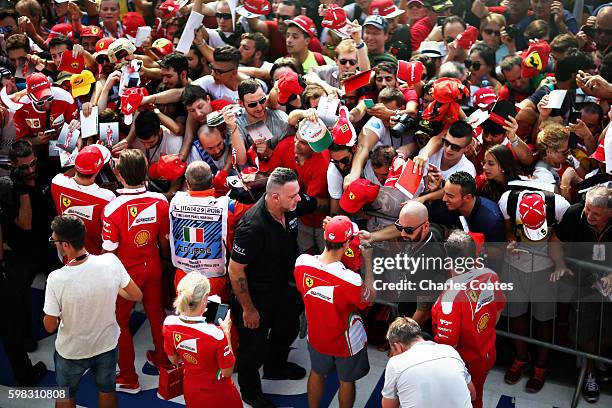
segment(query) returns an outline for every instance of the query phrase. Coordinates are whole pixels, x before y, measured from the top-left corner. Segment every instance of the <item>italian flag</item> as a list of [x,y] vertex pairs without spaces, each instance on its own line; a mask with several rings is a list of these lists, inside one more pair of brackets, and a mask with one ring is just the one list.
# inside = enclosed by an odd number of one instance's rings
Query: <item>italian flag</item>
[[204,241],[204,228],[186,227],[185,226],[183,230],[184,234],[184,241],[188,242],[203,243]]

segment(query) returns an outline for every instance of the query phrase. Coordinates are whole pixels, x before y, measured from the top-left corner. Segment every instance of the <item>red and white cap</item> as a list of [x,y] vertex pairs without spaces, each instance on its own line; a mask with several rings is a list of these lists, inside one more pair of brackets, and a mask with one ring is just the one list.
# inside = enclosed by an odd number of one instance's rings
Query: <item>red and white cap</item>
[[84,37],[95,37],[99,39],[103,38],[103,31],[100,27],[91,25],[89,26],[84,26],[81,30],[80,34],[81,38]]
[[84,175],[90,175],[97,174],[101,170],[105,163],[103,154],[100,149],[94,147],[97,145],[90,145],[85,147],[80,151],[78,153],[75,160],[75,164],[76,170],[80,173]]
[[369,15],[378,15],[390,19],[398,16],[404,13],[405,11],[395,6],[393,0],[375,0],[371,2],[369,9]]
[[536,192],[526,192],[521,195],[519,202],[518,208],[520,220],[523,225],[523,229],[526,237],[532,241],[539,241],[545,238],[548,232],[548,227],[546,218],[546,204],[543,196]]
[[269,0],[245,0],[243,5],[236,8],[236,13],[247,18],[252,18],[265,16],[269,14],[272,9]]
[[602,163],[605,163],[606,159],[605,144],[604,146],[605,139],[602,139],[595,151],[590,157],[591,158],[596,160]]
[[124,115],[124,123],[127,125],[131,125],[133,118],[133,113],[137,110],[141,103],[146,92],[145,88],[127,88],[121,97],[121,110]]
[[152,43],[151,47],[158,51],[162,56],[166,56],[174,51],[174,46],[172,42],[166,38],[158,38]]
[[337,122],[333,128],[331,132],[332,138],[334,143],[338,145],[343,145],[351,147],[355,145],[357,138],[356,130],[353,125],[349,119],[349,114],[348,110],[346,106],[342,105],[339,110],[339,118]]
[[74,34],[72,25],[67,23],[62,23],[53,26],[45,42],[47,44],[54,38],[62,35],[67,37],[71,40],[73,40]]
[[324,232],[324,239],[329,242],[338,243],[343,243],[348,241],[358,234],[358,228],[348,217],[340,215],[341,216],[335,216],[325,225]]
[[39,101],[52,95],[51,84],[49,80],[44,74],[40,73],[34,73],[28,77],[26,81],[27,89],[27,93],[30,98],[34,100]]
[[299,15],[294,18],[285,22],[287,26],[292,25],[296,25],[305,32],[311,37],[313,38],[317,36],[317,32],[316,27],[313,21],[308,17],[304,15]]
[[494,90],[488,87],[484,87],[479,89],[473,94],[474,101],[474,105],[482,108],[486,108],[490,105],[496,102],[497,96]]
[[399,60],[398,63],[397,78],[407,83],[408,86],[411,86],[421,81],[423,74],[424,70],[424,66],[422,62],[418,61],[414,61],[406,62],[408,61]]
[[331,4],[327,7],[325,15],[321,23],[322,27],[328,28],[342,38],[350,38],[352,33],[351,26],[349,21],[345,10],[339,6],[335,4]]

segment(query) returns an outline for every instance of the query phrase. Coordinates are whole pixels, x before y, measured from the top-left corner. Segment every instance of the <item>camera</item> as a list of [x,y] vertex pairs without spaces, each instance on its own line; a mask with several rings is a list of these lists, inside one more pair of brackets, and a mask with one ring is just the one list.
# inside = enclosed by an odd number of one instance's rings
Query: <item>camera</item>
[[405,113],[397,117],[396,123],[391,130],[391,135],[394,137],[400,137],[404,134],[409,130],[415,126],[415,122],[414,118],[407,113]]

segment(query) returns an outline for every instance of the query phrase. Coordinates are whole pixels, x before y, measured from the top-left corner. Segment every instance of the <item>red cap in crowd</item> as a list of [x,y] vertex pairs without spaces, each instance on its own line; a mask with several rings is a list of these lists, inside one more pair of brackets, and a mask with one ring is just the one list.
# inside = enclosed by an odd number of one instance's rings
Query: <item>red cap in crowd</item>
[[230,187],[227,180],[228,176],[228,172],[225,170],[219,170],[213,178],[212,183],[214,190],[215,197],[220,197],[226,195],[230,191]]
[[161,18],[165,20],[171,18],[176,17],[180,8],[181,8],[181,4],[177,1],[173,0],[166,0],[159,6],[159,10],[163,13],[162,14]]
[[138,108],[142,102],[144,95],[148,93],[145,88],[127,88],[121,98],[121,110],[124,115],[124,121],[126,125],[131,125],[133,118],[133,114]]
[[331,4],[327,6],[326,12],[323,19],[321,23],[322,26],[331,30],[342,38],[350,38],[352,33],[351,29],[346,12],[343,8],[335,4]]
[[96,58],[100,55],[107,55],[109,46],[113,43],[116,39],[112,37],[104,37],[96,42],[94,57],[95,58]]
[[414,61],[406,62],[408,61],[399,60],[398,63],[397,77],[401,80],[407,83],[407,85],[411,86],[421,81],[424,70],[424,66],[422,62],[418,61]]
[[342,83],[344,90],[346,94],[350,94],[352,92],[369,84],[374,71],[370,70],[358,73],[354,75],[343,80]]
[[72,51],[68,50],[62,53],[61,60],[58,70],[68,72],[72,74],[80,74],[84,70],[85,66],[85,60],[82,54],[74,58]]
[[590,157],[602,163],[605,163],[606,153],[605,155],[604,139],[602,139],[595,151]]
[[341,208],[348,213],[353,214],[359,211],[365,204],[372,203],[377,197],[380,187],[366,179],[360,178],[351,183],[342,195],[339,203]]
[[32,99],[39,101],[48,97],[52,95],[51,84],[49,80],[44,74],[40,73],[34,73],[28,77],[26,81],[27,89],[28,96]]
[[544,198],[539,193],[524,193],[521,198],[518,207],[520,218],[523,225],[523,229],[526,237],[533,241],[539,241],[546,237],[547,233],[546,204]]
[[90,145],[83,148],[77,155],[75,160],[75,164],[76,170],[80,173],[84,175],[90,175],[97,174],[101,170],[105,163],[105,159],[101,150],[94,145]]
[[126,34],[132,37],[136,37],[137,32],[139,27],[147,25],[144,18],[140,13],[134,12],[128,12],[123,15],[122,22]]
[[163,179],[173,181],[184,175],[187,165],[177,154],[169,154],[160,157],[160,159],[157,164],[159,177]]
[[369,9],[369,15],[377,15],[382,16],[388,19],[396,17],[404,13],[404,10],[397,8],[392,0],[375,0],[371,2]]
[[343,243],[353,238],[354,234],[354,224],[348,217],[344,216],[335,216],[324,226],[324,239],[329,242],[338,243]]
[[299,15],[294,18],[285,22],[287,26],[291,25],[295,25],[297,26],[311,37],[315,37],[317,34],[316,27],[313,21],[308,17],[304,15]]
[[473,26],[468,26],[466,30],[457,36],[456,41],[457,46],[466,50],[469,50],[473,44],[477,41],[478,35],[478,29]]
[[45,42],[47,45],[50,41],[50,40],[61,35],[65,36],[72,40],[74,36],[73,33],[73,28],[71,24],[65,23],[61,23],[63,24],[58,24],[53,26]]
[[153,48],[158,51],[162,56],[166,56],[174,51],[174,46],[172,42],[166,38],[159,38],[153,42],[151,46]]
[[362,263],[360,244],[360,240],[358,236],[354,236],[350,241],[349,246],[345,251],[340,261],[345,265],[345,267],[353,271],[357,272],[360,270]]
[[334,143],[338,145],[343,145],[351,147],[355,145],[357,137],[355,128],[349,119],[349,113],[347,108],[344,105],[339,108],[339,118],[336,124],[333,128],[331,133],[332,137]]
[[93,26],[89,25],[91,26],[84,26],[81,30],[80,36],[83,37],[95,37],[99,39],[103,38],[103,32],[101,28],[97,26]]
[[406,164],[406,160],[403,155],[396,155],[393,159],[388,172],[384,185],[385,186],[395,187],[396,183],[399,179],[403,171]]
[[522,52],[522,57],[523,59],[521,69],[521,76],[524,78],[530,78],[540,73],[546,68],[551,50],[549,44],[543,40],[537,40],[529,45],[528,50]]
[[473,95],[474,99],[474,105],[475,105],[481,108],[486,108],[497,100],[497,95],[493,89],[487,87],[483,87],[478,89]]
[[253,18],[267,15],[271,12],[272,8],[268,0],[245,0],[243,5],[236,8],[236,13],[243,16],[247,18]]
[[278,102],[281,104],[286,104],[289,100],[292,95],[297,95],[301,94],[304,90],[304,86],[301,84],[297,73],[292,71],[282,76],[278,81]]

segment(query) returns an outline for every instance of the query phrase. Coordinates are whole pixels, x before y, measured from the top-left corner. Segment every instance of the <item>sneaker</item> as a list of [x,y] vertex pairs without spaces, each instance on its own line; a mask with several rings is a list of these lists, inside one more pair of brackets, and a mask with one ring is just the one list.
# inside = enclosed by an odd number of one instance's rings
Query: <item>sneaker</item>
[[585,400],[589,403],[596,403],[599,399],[600,392],[599,390],[599,386],[596,379],[595,375],[591,373],[585,379],[582,389],[582,394]]
[[534,371],[531,378],[527,381],[526,386],[526,391],[530,393],[536,393],[540,391],[543,387],[545,381],[544,378],[547,368],[540,368],[534,365]]
[[122,392],[130,394],[136,394],[140,392],[142,390],[137,379],[134,383],[130,383],[124,380],[118,375],[117,374],[116,381],[116,391],[118,392]]
[[173,366],[166,356],[161,362],[157,356],[156,355],[154,350],[148,350],[146,353],[146,357],[148,362],[152,365],[159,369],[160,367],[165,369],[169,369]]
[[606,383],[612,380],[612,371],[608,369],[607,365],[599,361],[596,361],[595,364],[597,368],[598,378],[602,383]]
[[511,367],[507,369],[504,377],[504,381],[508,384],[513,385],[517,383],[520,379],[524,370],[528,366],[528,361],[522,361],[516,358],[515,358]]
[[262,393],[256,394],[252,396],[242,395],[242,400],[247,404],[254,408],[273,408],[276,406]]
[[296,364],[291,362],[287,362],[285,366],[281,369],[275,370],[267,369],[264,365],[264,373],[263,378],[270,380],[300,380],[306,376],[306,370],[300,366]]

